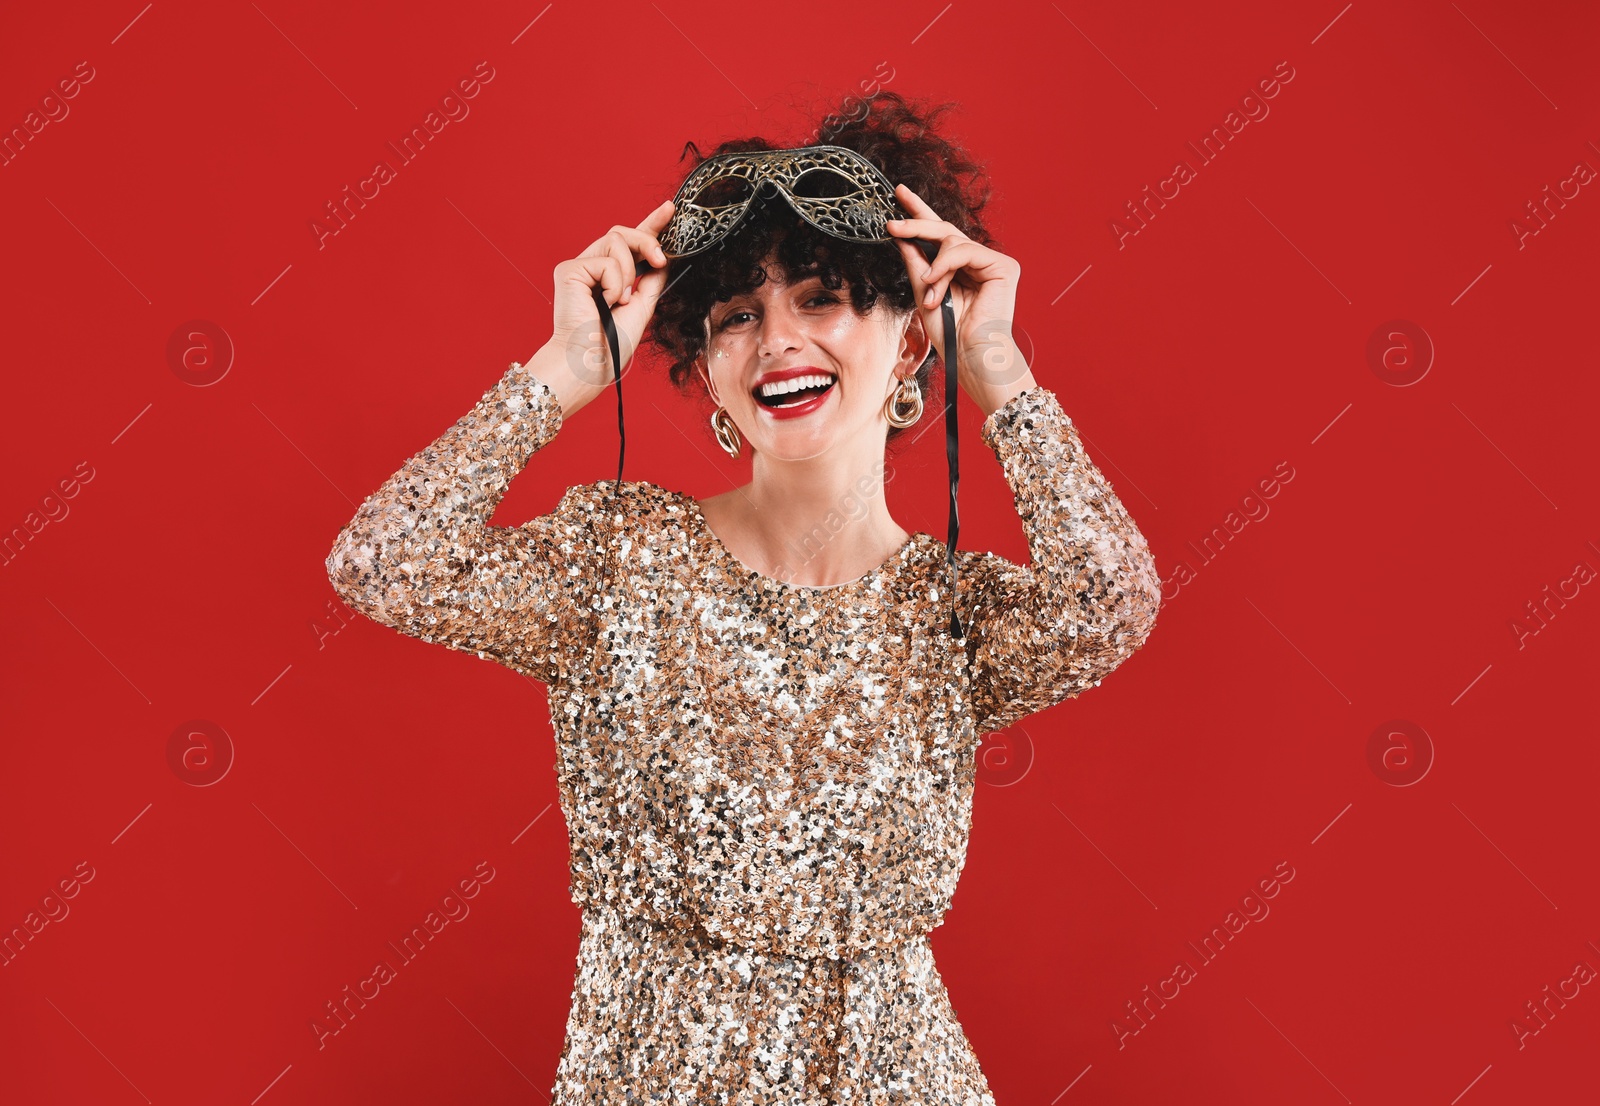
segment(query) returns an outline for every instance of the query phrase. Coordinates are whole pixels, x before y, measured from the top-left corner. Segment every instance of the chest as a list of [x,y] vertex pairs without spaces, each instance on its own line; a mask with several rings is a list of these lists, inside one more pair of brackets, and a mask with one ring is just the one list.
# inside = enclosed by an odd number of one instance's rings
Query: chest
[[691,573],[639,573],[607,599],[588,683],[602,728],[612,734],[617,756],[654,770],[748,782],[812,792],[834,785],[856,787],[947,774],[960,747],[966,669],[939,633],[937,619],[900,592],[887,589],[847,595],[738,582]]

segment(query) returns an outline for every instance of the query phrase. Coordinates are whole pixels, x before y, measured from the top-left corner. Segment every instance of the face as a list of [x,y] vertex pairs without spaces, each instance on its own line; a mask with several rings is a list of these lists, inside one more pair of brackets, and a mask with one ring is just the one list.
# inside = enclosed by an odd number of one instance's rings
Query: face
[[[855,450],[874,444],[880,451],[889,429],[883,406],[902,378],[911,376],[927,354],[928,342],[916,312],[896,317],[881,297],[866,317],[854,310],[847,285],[831,291],[815,276],[790,285],[780,282],[778,265],[769,257],[765,265],[770,278],[758,288],[712,306],[709,315],[709,342],[700,369],[710,373],[708,387],[714,400],[726,409],[745,441],[758,452],[773,460],[805,460],[835,450]],[[760,400],[757,386],[773,371],[799,369],[826,379],[804,389]]]

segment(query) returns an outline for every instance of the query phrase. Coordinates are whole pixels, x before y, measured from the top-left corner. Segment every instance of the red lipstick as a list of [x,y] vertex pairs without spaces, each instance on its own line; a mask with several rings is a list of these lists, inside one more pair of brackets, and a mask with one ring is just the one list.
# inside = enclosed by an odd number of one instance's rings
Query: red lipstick
[[[789,368],[771,370],[762,374],[752,387],[751,393],[758,407],[766,414],[776,419],[792,419],[811,414],[821,407],[832,393],[838,378],[832,373],[814,366],[798,366]],[[765,384],[813,375],[818,375],[831,378],[826,387],[802,400],[794,400],[787,396],[780,398],[791,399],[786,405],[776,407],[768,405],[760,396],[760,388]]]

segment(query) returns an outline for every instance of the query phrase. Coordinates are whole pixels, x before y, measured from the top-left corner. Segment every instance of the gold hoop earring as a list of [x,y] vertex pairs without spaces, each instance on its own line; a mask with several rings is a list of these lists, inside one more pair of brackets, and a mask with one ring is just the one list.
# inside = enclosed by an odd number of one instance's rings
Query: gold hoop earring
[[742,446],[742,439],[735,424],[724,407],[719,406],[711,416],[710,421],[720,446],[735,460],[739,457]]
[[[914,377],[902,378],[895,391],[885,402],[885,417],[891,426],[904,429],[913,425],[921,418],[924,407],[920,384]],[[910,404],[912,409],[908,415],[900,415],[898,409],[903,404]],[[908,385],[910,390],[907,395]]]

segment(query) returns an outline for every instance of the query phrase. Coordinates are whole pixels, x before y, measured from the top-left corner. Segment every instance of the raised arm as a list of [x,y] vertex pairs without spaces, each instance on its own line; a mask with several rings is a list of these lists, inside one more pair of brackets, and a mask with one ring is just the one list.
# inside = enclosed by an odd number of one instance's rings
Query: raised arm
[[533,453],[553,439],[562,424],[562,407],[551,387],[521,364],[515,363],[453,427],[415,455],[366,500],[339,534],[325,563],[335,590],[354,609],[399,632],[497,661],[549,684],[582,667],[593,651],[597,622],[592,606],[601,574],[602,538],[607,526],[606,495],[598,484],[570,488],[553,511],[512,529],[488,524],[511,481]]
[[1160,600],[1160,582],[1146,540],[1099,469],[1088,457],[1072,423],[1052,391],[1036,386],[1017,394],[986,417],[980,434],[1000,460],[1027,538],[1032,563],[1024,568],[991,553],[963,553],[958,580],[962,610],[971,612],[968,641],[978,732],[999,730],[1094,686],[1142,645],[1153,628]]

